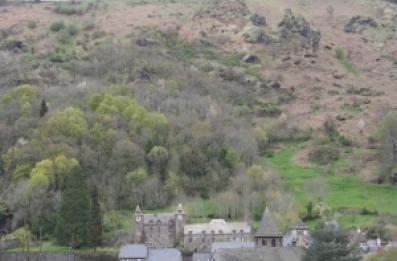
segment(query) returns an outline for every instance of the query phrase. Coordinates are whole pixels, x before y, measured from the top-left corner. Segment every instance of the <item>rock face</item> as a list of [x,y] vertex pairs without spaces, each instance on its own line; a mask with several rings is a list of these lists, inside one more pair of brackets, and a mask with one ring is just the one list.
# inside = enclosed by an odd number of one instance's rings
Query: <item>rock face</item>
[[266,20],[267,19],[263,16],[257,15],[259,14],[255,14],[250,17],[250,21],[256,26],[265,26],[267,25]]
[[243,62],[248,63],[258,63],[259,61],[259,57],[255,55],[247,54],[249,55],[245,55],[242,60]]
[[209,7],[205,7],[197,12],[194,16],[194,19],[198,19],[209,18],[215,19],[223,23],[228,23],[226,24],[232,23],[243,24],[246,20],[245,16],[246,16],[250,13],[248,8],[244,0],[215,0],[210,3]]
[[361,32],[366,29],[372,27],[374,28],[378,26],[377,22],[373,19],[370,17],[354,16],[345,26],[344,31],[348,33],[352,33]]
[[295,36],[301,37],[303,43],[307,45],[311,45],[314,49],[318,49],[321,34],[320,31],[314,29],[306,19],[302,16],[293,14],[292,9],[286,9],[283,20],[278,25],[281,40],[282,39],[288,39],[292,37],[297,37]]

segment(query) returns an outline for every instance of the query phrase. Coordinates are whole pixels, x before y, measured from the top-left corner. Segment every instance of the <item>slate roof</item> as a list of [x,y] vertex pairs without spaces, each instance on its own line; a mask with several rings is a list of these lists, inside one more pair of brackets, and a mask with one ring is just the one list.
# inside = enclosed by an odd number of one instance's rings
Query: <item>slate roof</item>
[[306,226],[302,220],[301,220],[292,228],[295,230],[309,230],[307,226],[306,228]]
[[244,249],[229,249],[217,251],[214,256],[214,260],[219,261],[300,261],[304,253],[304,249],[297,247],[281,247],[277,248],[266,248]]
[[250,248],[254,248],[255,246],[255,242],[214,242],[212,245],[212,247],[211,252],[213,253],[221,249],[233,249]]
[[158,214],[144,214],[143,217],[144,221],[144,225],[148,225],[151,224],[156,225],[159,221],[161,224],[162,225],[168,225],[170,221],[175,219],[175,214],[169,213],[162,213]]
[[182,256],[180,251],[176,249],[172,249],[171,248],[167,249],[151,249],[149,252],[149,254],[148,261],[182,261]]
[[192,261],[210,261],[212,260],[211,255],[210,253],[194,253],[192,259]]
[[121,247],[119,253],[119,258],[146,258],[148,254],[148,250],[146,246],[143,244],[129,244]]
[[242,230],[244,234],[251,233],[251,227],[248,223],[242,222],[244,223],[227,223],[225,220],[221,219],[214,219],[209,222],[210,223],[202,224],[185,225],[184,230],[184,235],[189,235],[191,231],[192,234],[204,234],[203,231],[206,234],[212,234],[213,231],[214,233],[215,234],[233,234],[233,230],[237,234],[241,233]]
[[255,237],[281,237],[283,236],[274,220],[273,219],[270,211],[268,207],[266,207],[266,209],[263,215],[260,227],[257,232],[256,231]]

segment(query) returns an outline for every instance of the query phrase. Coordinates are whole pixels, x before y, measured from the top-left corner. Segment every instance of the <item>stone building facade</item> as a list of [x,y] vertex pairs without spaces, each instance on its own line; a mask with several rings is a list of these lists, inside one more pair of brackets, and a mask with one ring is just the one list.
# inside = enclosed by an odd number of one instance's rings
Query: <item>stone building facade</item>
[[197,251],[210,251],[213,242],[244,242],[252,240],[251,230],[251,226],[247,223],[228,223],[222,219],[213,219],[209,223],[199,224],[185,225],[184,230],[183,240],[185,249],[196,252]]
[[185,220],[185,215],[183,210],[182,205],[179,205],[175,213],[147,214],[143,214],[138,205],[135,211],[134,215],[136,227],[135,240],[136,243],[143,243],[149,247],[156,248],[170,248],[175,246],[183,236],[183,232]]

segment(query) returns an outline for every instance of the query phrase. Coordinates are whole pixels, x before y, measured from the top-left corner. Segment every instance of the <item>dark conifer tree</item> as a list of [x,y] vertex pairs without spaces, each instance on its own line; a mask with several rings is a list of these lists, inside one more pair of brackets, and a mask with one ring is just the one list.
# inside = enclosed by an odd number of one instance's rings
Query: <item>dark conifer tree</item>
[[67,177],[64,189],[62,193],[61,206],[58,214],[55,235],[58,243],[62,245],[70,246],[74,248],[79,248],[88,244],[88,230],[90,218],[90,207],[89,194],[84,180],[82,176],[80,167],[74,167],[68,177]]
[[44,98],[41,103],[40,112],[40,117],[43,117],[48,111],[48,107],[46,102]]
[[306,253],[302,260],[303,261],[318,261],[322,260],[345,261],[356,261],[360,260],[360,256],[358,254],[357,247],[355,244],[351,244],[348,239],[348,234],[345,230],[332,226],[328,226],[324,224],[320,224],[312,234],[312,244]]
[[102,245],[102,215],[97,188],[95,187],[91,195],[91,203],[90,216],[89,237],[89,245],[92,247],[97,247]]

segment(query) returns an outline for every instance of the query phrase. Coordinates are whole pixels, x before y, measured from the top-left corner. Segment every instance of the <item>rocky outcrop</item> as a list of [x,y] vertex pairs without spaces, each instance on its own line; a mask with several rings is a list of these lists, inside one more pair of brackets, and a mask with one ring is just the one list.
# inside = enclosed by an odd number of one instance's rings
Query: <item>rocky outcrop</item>
[[280,37],[282,39],[288,39],[292,37],[299,37],[302,39],[302,43],[311,46],[316,51],[319,46],[321,34],[318,30],[314,29],[310,24],[303,16],[294,14],[291,9],[286,9],[283,20],[278,25]]
[[378,25],[376,21],[370,17],[356,16],[354,16],[345,26],[344,31],[348,33],[354,33],[361,32],[366,29],[371,27],[376,28],[374,27],[378,27]]
[[256,26],[265,26],[267,25],[266,20],[267,19],[263,16],[256,14],[255,14],[250,17],[250,21]]
[[245,55],[242,60],[243,62],[248,63],[258,63],[259,61],[259,57],[255,55],[249,54],[247,55]]

